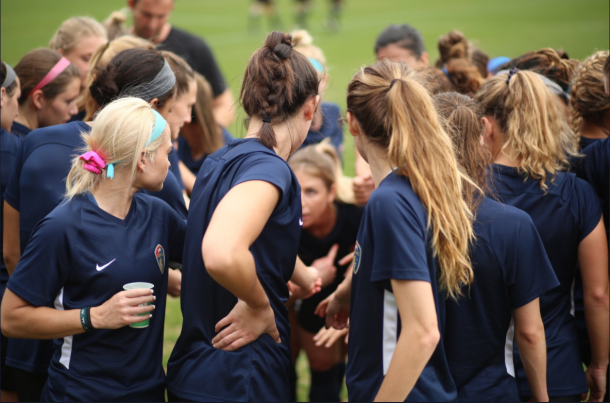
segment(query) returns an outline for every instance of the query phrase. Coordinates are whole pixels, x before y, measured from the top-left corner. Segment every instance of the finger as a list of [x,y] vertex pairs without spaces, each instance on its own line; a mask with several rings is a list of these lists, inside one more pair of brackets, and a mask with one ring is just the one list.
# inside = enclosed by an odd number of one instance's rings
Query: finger
[[213,342],[213,347],[221,350],[230,345],[235,341],[242,337],[243,333],[239,331],[235,331],[222,338],[218,339],[217,341]]
[[227,345],[220,350],[225,351],[234,351],[245,346],[250,343],[251,343],[251,340],[245,337],[240,337],[234,341],[230,344]]
[[219,333],[212,339],[212,343],[213,345],[217,343],[224,338],[233,333],[238,331],[239,330],[236,325],[232,324],[224,329]]
[[127,325],[128,324],[133,324],[137,323],[142,322],[149,319],[153,317],[152,313],[147,315],[141,315],[143,316],[135,315],[127,315],[124,319]]
[[339,248],[339,246],[338,244],[334,244],[330,249],[327,255],[327,258],[331,261],[329,262],[334,262]]
[[348,332],[345,337],[345,343],[347,346],[349,337],[349,332]]
[[225,317],[218,322],[215,326],[215,330],[217,333],[221,331],[221,329],[222,329],[233,322],[233,317],[230,312],[230,314]]
[[151,295],[153,294],[153,289],[147,289],[141,288],[139,289],[135,289],[123,291],[121,292],[125,297],[129,298],[133,298]]
[[273,338],[273,339],[276,343],[281,344],[281,341],[279,332],[276,326],[274,326],[273,330],[267,333]]
[[354,257],[355,252],[352,252],[350,253],[339,260],[338,264],[342,266],[352,261]]
[[320,347],[322,346],[328,341],[330,330],[324,329],[324,328],[322,329],[326,332],[323,334],[322,334],[318,341],[314,344],[318,347]]
[[136,306],[142,304],[146,304],[154,302],[157,298],[153,295],[147,295],[147,296],[131,298],[125,299],[125,304],[129,306]]
[[151,312],[155,309],[155,305],[150,304],[152,305],[147,305],[131,307],[124,310],[125,315],[137,315]]
[[320,317],[324,317],[326,314],[326,308],[328,304],[328,298],[319,303],[314,312],[314,314],[318,315]]

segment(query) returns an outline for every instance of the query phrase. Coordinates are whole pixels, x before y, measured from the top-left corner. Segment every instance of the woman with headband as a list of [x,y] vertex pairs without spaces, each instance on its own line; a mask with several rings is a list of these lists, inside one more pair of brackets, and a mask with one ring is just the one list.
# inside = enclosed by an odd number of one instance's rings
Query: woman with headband
[[165,401],[165,376],[162,364],[163,332],[169,261],[181,261],[186,223],[178,214],[162,201],[138,193],[139,188],[157,192],[162,186],[169,169],[168,153],[172,152],[169,124],[144,100],[128,97],[112,102],[100,112],[90,133],[82,135],[85,146],[73,160],[66,182],[66,199],[39,223],[25,252],[9,282],[2,309],[1,330],[10,337],[54,339],[55,351],[49,369],[49,377],[42,396],[42,401]]
[[80,92],[81,79],[79,70],[58,52],[50,49],[36,49],[25,55],[15,67],[15,72],[19,76],[22,90],[19,100],[19,115],[16,119],[12,129],[13,133],[23,136],[38,128],[62,124],[70,120],[78,111],[76,104],[76,99]]
[[[25,249],[36,224],[54,209],[62,199],[65,185],[65,178],[70,168],[71,157],[83,144],[80,134],[89,132],[96,123],[80,121],[36,130],[24,138],[21,152],[5,193],[4,213],[5,221],[4,253],[7,270],[11,274]],[[157,51],[141,49],[129,49],[105,69],[99,72],[98,79],[92,87],[97,100],[102,105],[109,103],[129,86],[132,92],[139,92],[146,102],[152,103],[162,115],[167,116],[173,103],[175,77],[167,63]],[[51,341],[14,339],[8,343],[7,364],[17,368],[17,372],[30,382],[18,382],[18,391],[33,395],[29,400],[38,400],[44,384],[53,349]],[[150,193],[166,202],[185,218],[187,213],[181,190],[174,176],[170,172],[165,180],[163,189]],[[171,270],[170,275],[171,282],[170,291],[173,296],[179,294],[180,272]]]
[[[540,309],[545,327],[547,350],[547,375],[548,395],[552,401],[578,401],[585,398],[587,391],[591,390],[590,401],[602,401],[606,387],[606,373],[610,343],[608,257],[608,249],[602,214],[602,204],[591,185],[567,172],[570,157],[577,155],[577,138],[569,128],[556,97],[537,73],[515,69],[487,80],[478,91],[475,98],[482,110],[486,145],[494,161],[491,171],[491,179],[499,200],[527,212],[537,228],[560,285],[540,296]],[[584,307],[592,353],[591,362],[585,374],[582,366],[572,302],[576,266],[580,266],[584,295]],[[525,376],[524,367],[527,363],[515,355],[516,375],[522,399],[534,393]]]
[[[20,95],[20,89],[19,80],[11,66],[0,61],[1,79],[1,102],[0,149],[0,195],[3,195],[18,154],[21,144],[21,137],[10,133],[14,119],[18,114],[18,99]],[[1,401],[17,401],[16,386],[13,369],[5,365],[8,340],[4,335],[0,333],[1,347],[1,378],[0,383],[1,389]],[[2,254],[2,245],[0,244],[0,301],[4,293],[6,285],[9,278]],[[3,227],[3,214],[0,210],[0,232]],[[3,241],[0,233],[0,243]]]

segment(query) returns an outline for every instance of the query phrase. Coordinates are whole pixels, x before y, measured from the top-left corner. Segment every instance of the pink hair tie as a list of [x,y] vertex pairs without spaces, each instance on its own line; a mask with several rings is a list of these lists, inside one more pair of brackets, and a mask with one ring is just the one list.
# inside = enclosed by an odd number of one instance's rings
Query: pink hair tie
[[105,169],[106,164],[102,158],[94,151],[90,151],[86,153],[79,156],[79,159],[86,161],[83,165],[85,169],[96,174],[101,174],[104,167]]
[[42,88],[48,84],[63,72],[71,63],[69,60],[64,57],[62,57],[54,66],[44,77],[28,94],[29,97],[33,92]]

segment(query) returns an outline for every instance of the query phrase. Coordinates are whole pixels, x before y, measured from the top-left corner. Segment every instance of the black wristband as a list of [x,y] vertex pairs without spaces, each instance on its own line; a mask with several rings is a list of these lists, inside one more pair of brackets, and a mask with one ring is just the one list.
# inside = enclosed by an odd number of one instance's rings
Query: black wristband
[[93,330],[93,326],[91,324],[90,313],[90,309],[89,307],[85,307],[80,310],[80,318],[81,324],[83,328],[86,332]]

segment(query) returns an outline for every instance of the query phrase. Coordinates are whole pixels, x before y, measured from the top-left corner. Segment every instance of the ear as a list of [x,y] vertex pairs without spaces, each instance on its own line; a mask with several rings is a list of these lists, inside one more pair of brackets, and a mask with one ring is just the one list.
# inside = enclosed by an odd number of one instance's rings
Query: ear
[[63,56],[65,56],[63,49],[59,48],[57,50],[58,54],[59,53]]
[[487,117],[482,117],[481,120],[482,123],[484,128],[484,134],[485,138],[490,138],[494,136],[495,132],[495,130],[493,122],[491,118]]
[[361,131],[359,125],[356,119],[351,112],[348,111],[347,114],[348,128],[350,132],[353,137],[359,136]]
[[420,64],[424,67],[427,67],[429,62],[429,55],[428,53],[424,51],[421,55],[419,59]]
[[149,105],[154,109],[156,109],[156,107],[159,101],[158,98],[155,98],[149,102]]
[[3,86],[0,91],[0,108],[4,108],[4,98],[6,94],[6,90]]
[[42,109],[44,106],[44,97],[42,89],[39,89],[34,92],[31,96],[31,100],[33,104],[33,106],[37,109]]
[[328,198],[327,200],[329,204],[332,204],[336,200],[337,188],[336,184],[332,184],[329,190]]
[[304,106],[303,113],[304,111],[304,116],[306,121],[310,121],[313,120],[314,115],[316,111],[318,103],[319,103],[320,97],[318,94],[315,98],[311,97],[307,100]]
[[147,162],[146,153],[143,151],[142,150],[138,159],[137,166],[137,170],[142,173],[145,172],[147,166]]

